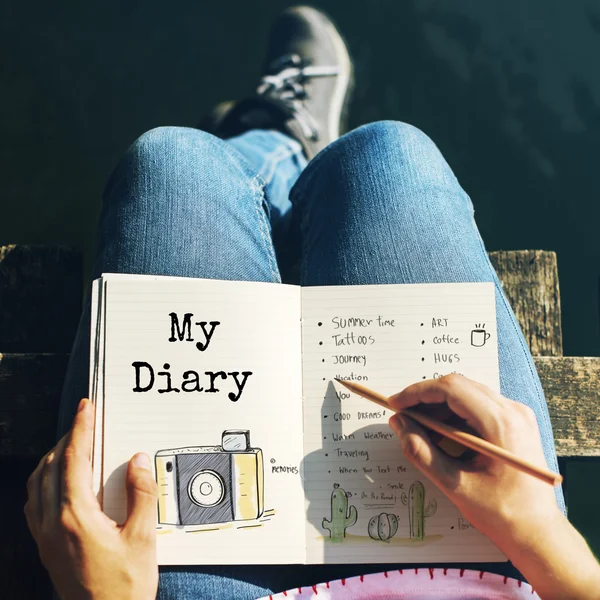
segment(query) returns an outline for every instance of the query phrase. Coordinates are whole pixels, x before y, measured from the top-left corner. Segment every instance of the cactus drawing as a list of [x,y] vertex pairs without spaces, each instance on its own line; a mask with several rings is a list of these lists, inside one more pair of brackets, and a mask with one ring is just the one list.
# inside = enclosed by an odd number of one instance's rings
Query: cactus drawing
[[398,529],[398,518],[395,514],[382,513],[371,518],[368,525],[368,533],[371,538],[375,540],[379,540],[387,542],[395,535]]
[[346,535],[346,529],[354,525],[357,521],[358,514],[355,506],[348,507],[348,495],[338,484],[334,484],[334,490],[331,496],[331,520],[323,519],[322,523],[322,527],[330,532],[330,540],[335,543],[339,543],[343,541]]
[[437,503],[434,497],[425,508],[425,489],[421,481],[416,481],[411,485],[408,495],[402,492],[401,500],[404,505],[408,506],[409,518],[409,529],[411,539],[423,540],[424,536],[424,519],[434,515],[437,509]]

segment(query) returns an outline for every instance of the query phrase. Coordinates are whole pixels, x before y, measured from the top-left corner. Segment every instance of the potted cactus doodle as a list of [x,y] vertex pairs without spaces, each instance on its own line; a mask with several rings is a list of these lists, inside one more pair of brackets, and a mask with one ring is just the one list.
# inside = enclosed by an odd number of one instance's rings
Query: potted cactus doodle
[[437,509],[437,503],[435,498],[431,500],[425,509],[425,489],[421,481],[416,481],[411,485],[408,495],[402,492],[401,500],[404,505],[408,506],[409,518],[409,529],[411,539],[423,540],[424,536],[424,519],[434,515]]
[[368,525],[368,534],[373,539],[388,542],[396,533],[398,529],[398,518],[395,514],[382,513],[371,518]]
[[336,482],[331,497],[331,520],[323,519],[322,523],[322,527],[330,532],[330,538],[331,542],[338,543],[342,542],[345,537],[347,528],[353,526],[357,521],[358,514],[355,506],[348,507],[348,495]]

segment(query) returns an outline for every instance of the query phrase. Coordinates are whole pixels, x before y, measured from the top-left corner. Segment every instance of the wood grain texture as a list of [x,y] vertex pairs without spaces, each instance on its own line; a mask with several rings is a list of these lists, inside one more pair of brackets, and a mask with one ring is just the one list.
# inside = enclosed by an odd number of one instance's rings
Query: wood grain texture
[[68,354],[0,354],[0,456],[27,457],[42,457],[56,442],[56,429],[60,396],[68,362]]
[[82,256],[79,250],[63,247],[11,245],[0,247],[0,352],[70,352],[81,311],[82,283]]
[[553,428],[557,454],[564,457],[600,456],[600,404],[599,400],[600,358],[596,357],[533,357],[545,393]]
[[535,356],[562,356],[562,333],[560,295],[556,253],[551,251],[533,250],[499,251],[489,253],[489,258],[497,273],[509,302],[515,313],[531,352]]

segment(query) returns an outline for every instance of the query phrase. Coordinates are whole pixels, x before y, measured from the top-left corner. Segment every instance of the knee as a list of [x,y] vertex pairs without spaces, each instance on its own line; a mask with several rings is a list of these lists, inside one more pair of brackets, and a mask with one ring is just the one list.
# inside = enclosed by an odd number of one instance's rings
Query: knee
[[361,189],[376,178],[380,180],[393,181],[406,188],[446,187],[456,184],[456,180],[450,168],[434,142],[418,128],[405,123],[393,121],[380,121],[359,127],[338,139],[320,154],[315,160],[315,171],[324,172],[327,177],[334,177],[338,180],[353,182],[350,188],[358,189],[357,182]]
[[434,142],[418,128],[401,122],[381,121],[360,127],[339,138],[319,154],[310,164],[293,193],[295,198],[307,198],[310,203],[315,195],[306,193],[318,180],[320,188],[332,191],[330,201],[338,209],[352,207],[371,218],[389,214],[390,209],[404,213],[429,211],[437,213],[447,207],[463,206],[464,195],[452,171]]
[[183,127],[159,127],[142,134],[129,148],[115,170],[105,189],[105,198],[113,196],[118,199],[143,199],[150,191],[154,199],[164,199],[181,197],[188,189],[193,196],[197,196],[200,189],[203,193],[202,197],[207,198],[214,192],[219,181],[239,182],[245,176],[244,169],[223,140],[201,130]]
[[[430,137],[412,125],[395,121],[379,121],[360,127],[340,139],[339,151],[344,160],[354,166],[362,163],[379,172],[385,172],[396,178],[413,182],[427,183],[442,182],[450,176],[453,178],[451,170],[437,147]],[[352,172],[360,172],[354,168]]]
[[200,130],[183,127],[165,126],[152,129],[141,135],[129,148],[125,156],[136,164],[150,170],[172,169],[177,168],[177,163],[186,155],[193,154],[196,159],[209,159],[213,154],[212,150],[220,141],[212,135]]
[[425,152],[439,154],[435,143],[420,129],[410,124],[398,121],[384,120],[364,125],[349,133],[351,137],[356,137],[356,142],[366,150],[382,149],[402,154],[409,158],[411,154]]

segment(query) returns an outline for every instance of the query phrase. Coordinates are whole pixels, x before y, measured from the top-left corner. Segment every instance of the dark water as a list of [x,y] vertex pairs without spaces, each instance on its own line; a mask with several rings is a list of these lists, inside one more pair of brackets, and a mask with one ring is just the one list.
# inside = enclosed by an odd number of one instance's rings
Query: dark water
[[[357,87],[350,120],[351,127],[379,119],[399,119],[420,127],[435,140],[475,204],[477,221],[488,249],[554,249],[559,255],[565,355],[600,355],[598,284],[600,264],[600,186],[597,174],[600,151],[600,4],[592,0],[473,1],[469,0],[332,0],[315,3],[331,15],[348,41],[355,60]],[[18,3],[13,0],[0,5],[0,243],[62,243],[83,247],[89,258],[103,183],[125,148],[146,129],[161,125],[192,125],[219,100],[237,98],[251,91],[257,79],[264,37],[271,19],[290,2],[261,0],[242,2],[75,1]],[[589,463],[573,463],[570,502],[571,516],[600,551],[600,524],[592,508],[599,489],[592,491],[583,480],[598,480],[597,467]]]

